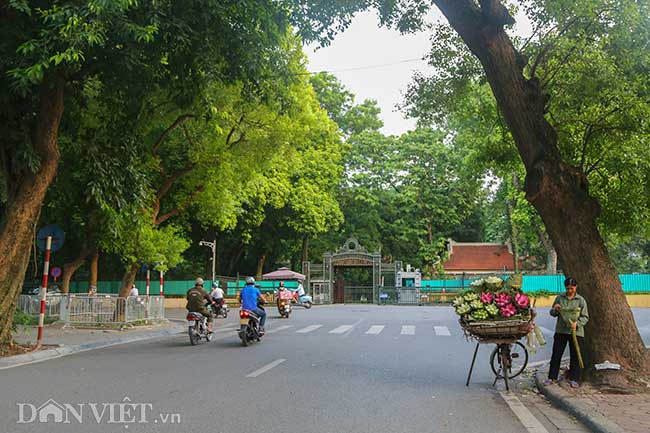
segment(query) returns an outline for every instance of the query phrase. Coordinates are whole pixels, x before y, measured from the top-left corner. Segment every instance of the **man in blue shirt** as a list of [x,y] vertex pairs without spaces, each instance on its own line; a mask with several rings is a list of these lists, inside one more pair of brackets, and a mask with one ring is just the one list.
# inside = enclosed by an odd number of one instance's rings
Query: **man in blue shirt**
[[264,309],[258,306],[258,299],[261,299],[264,304],[266,301],[259,289],[254,285],[256,280],[252,277],[246,277],[246,286],[241,291],[239,295],[242,309],[254,312],[260,317],[260,330],[263,334],[266,317],[266,313]]

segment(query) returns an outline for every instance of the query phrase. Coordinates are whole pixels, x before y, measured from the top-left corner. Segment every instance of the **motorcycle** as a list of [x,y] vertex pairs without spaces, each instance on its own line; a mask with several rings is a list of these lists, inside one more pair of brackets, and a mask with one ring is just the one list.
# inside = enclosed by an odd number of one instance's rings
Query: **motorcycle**
[[292,310],[291,302],[287,300],[281,299],[279,300],[278,301],[278,311],[281,317],[288,318],[289,318],[290,315]]
[[274,293],[277,297],[277,304],[278,312],[281,317],[289,318],[289,316],[292,310],[292,306],[291,304],[293,296],[292,292],[285,290],[275,291]]
[[229,308],[225,300],[222,300],[220,304],[218,305],[212,305],[212,309],[215,316],[216,317],[220,317],[227,318],[229,310]]
[[305,307],[306,309],[310,309],[312,307],[313,303],[312,297],[309,295],[305,295],[298,297],[298,296],[297,292],[294,292],[294,296],[291,302],[294,304]]
[[186,318],[188,322],[188,334],[192,345],[197,345],[203,337],[209,342],[212,338],[212,333],[208,332],[207,323],[207,318],[200,313],[196,312],[188,312]]
[[240,329],[238,334],[243,346],[248,346],[251,341],[260,341],[262,335],[260,331],[260,318],[255,312],[242,309],[240,311]]

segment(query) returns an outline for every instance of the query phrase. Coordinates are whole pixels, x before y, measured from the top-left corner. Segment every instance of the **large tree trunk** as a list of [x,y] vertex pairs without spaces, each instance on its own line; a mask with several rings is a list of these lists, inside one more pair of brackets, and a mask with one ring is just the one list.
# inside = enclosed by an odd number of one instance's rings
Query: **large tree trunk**
[[264,264],[265,264],[267,255],[264,253],[259,257],[257,265],[256,276],[257,279],[260,280],[262,279]]
[[72,261],[64,264],[63,270],[62,281],[62,287],[61,289],[62,293],[66,294],[69,292],[70,282],[73,275],[85,261],[90,254],[91,250],[85,245],[83,245],[80,251],[78,256]]
[[99,249],[95,249],[90,261],[89,284],[89,286],[97,286],[98,280],[98,263],[100,255]]
[[58,134],[60,121],[64,110],[64,77],[54,74],[53,79],[45,81],[41,86],[39,97],[39,106],[35,108],[36,116],[31,139],[33,148],[40,161],[39,169],[35,172],[27,171],[17,178],[13,189],[13,193],[8,202],[5,223],[0,234],[0,346],[11,343],[11,326],[16,303],[25,274],[29,258],[32,241],[44,198],[49,186],[55,177],[60,157],[58,146]]
[[136,279],[137,273],[140,266],[136,263],[129,265],[122,280],[121,287],[119,293],[119,297],[123,298],[127,297]]
[[605,360],[619,363],[626,369],[642,370],[647,363],[646,350],[635,324],[631,310],[627,304],[619,279],[596,225],[600,209],[597,200],[589,195],[585,175],[580,169],[568,166],[561,158],[557,144],[557,134],[544,117],[547,98],[535,78],[525,79],[522,70],[524,61],[516,51],[503,27],[514,22],[499,0],[479,0],[480,7],[472,0],[433,0],[481,63],[500,109],[509,127],[527,172],[525,185],[526,197],[539,213],[561,261],[566,274],[575,277],[579,284],[578,289],[588,302],[591,318],[586,328],[586,336],[583,350],[588,367]]
[[303,263],[308,261],[309,259],[309,239],[306,235],[302,241],[302,245],[301,262]]

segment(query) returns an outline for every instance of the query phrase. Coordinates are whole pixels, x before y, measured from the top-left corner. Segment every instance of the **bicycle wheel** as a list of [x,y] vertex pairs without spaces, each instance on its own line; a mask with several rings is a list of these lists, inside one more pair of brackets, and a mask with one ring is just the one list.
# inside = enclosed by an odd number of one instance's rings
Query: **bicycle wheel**
[[[527,364],[529,357],[526,347],[520,342],[515,342],[514,344],[508,345],[498,345],[493,351],[490,357],[490,363],[493,373],[499,378],[504,377],[502,371],[508,371],[508,378],[514,378],[523,372]],[[499,352],[499,347],[503,346],[503,352],[506,352],[506,358],[505,367],[503,364],[500,356],[498,356]]]

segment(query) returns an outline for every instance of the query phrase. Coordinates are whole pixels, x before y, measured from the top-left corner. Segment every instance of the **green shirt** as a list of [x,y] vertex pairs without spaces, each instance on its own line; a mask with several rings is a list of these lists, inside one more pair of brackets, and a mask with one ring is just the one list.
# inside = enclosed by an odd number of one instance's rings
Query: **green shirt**
[[[557,296],[553,302],[550,312],[550,315],[558,318],[555,329],[555,333],[566,334],[571,334],[571,327],[569,322],[564,319],[560,313],[563,310],[579,310],[579,316],[577,319],[576,335],[584,338],[584,327],[589,319],[587,304],[585,299],[577,293],[572,300],[568,298],[565,293]],[[560,304],[561,308],[559,313],[552,307],[556,304]]]
[[187,310],[191,312],[201,312],[205,309],[206,303],[210,303],[212,301],[209,295],[203,288],[199,286],[195,286],[189,290],[186,295],[187,301]]

